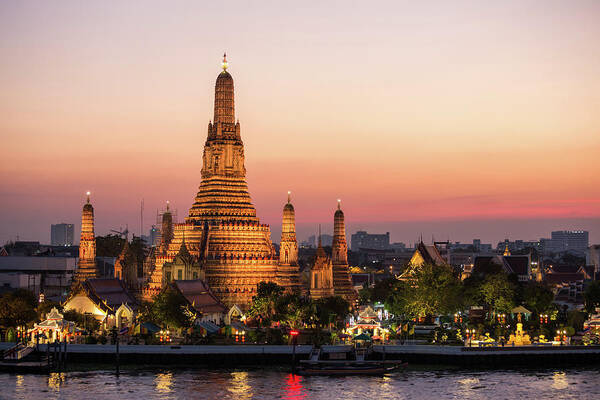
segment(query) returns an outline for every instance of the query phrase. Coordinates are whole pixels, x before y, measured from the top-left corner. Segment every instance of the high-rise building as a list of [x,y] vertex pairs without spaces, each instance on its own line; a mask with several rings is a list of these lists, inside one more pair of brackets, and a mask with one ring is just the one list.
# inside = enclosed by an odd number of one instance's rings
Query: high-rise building
[[564,230],[562,231],[553,231],[551,234],[551,238],[553,242],[553,247],[560,252],[571,252],[575,254],[584,256],[589,245],[589,232],[581,230]]
[[60,223],[58,224],[51,224],[51,245],[56,246],[72,246],[74,243],[74,224]]
[[365,231],[358,231],[351,235],[351,249],[354,251],[358,251],[362,248],[363,249],[370,249],[385,250],[390,248],[390,235],[388,231],[384,234],[370,234]]

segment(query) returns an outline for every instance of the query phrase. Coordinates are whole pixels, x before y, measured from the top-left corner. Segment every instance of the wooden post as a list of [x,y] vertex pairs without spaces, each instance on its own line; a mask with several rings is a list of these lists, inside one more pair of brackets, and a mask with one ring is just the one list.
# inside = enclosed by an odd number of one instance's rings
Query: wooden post
[[53,368],[57,368],[57,358],[58,354],[57,343],[56,338],[55,341],[53,345],[54,349],[53,364]]
[[64,367],[66,370],[67,358],[67,346],[68,342],[67,338],[65,338],[64,349],[64,357],[63,364],[64,362]]

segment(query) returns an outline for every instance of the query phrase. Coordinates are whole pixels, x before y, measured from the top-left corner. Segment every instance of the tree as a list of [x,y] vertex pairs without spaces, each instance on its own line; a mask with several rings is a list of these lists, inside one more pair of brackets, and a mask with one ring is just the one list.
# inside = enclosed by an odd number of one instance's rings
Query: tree
[[277,305],[279,298],[283,295],[285,288],[272,282],[266,282],[262,281],[257,286],[257,295],[253,297],[251,306],[248,315],[259,322],[259,326],[269,327],[274,322],[278,319],[277,312]]
[[177,290],[168,285],[163,291],[156,296],[148,312],[148,316],[150,316],[150,321],[158,325],[170,328],[186,328],[191,326],[193,321],[188,312],[186,312],[189,304],[183,295]]
[[554,297],[553,292],[546,286],[539,283],[531,282],[524,286],[522,291],[523,295],[523,301],[528,309],[538,314],[541,314],[549,310],[552,304]]
[[23,289],[18,289],[13,292],[7,293],[0,297],[0,324],[4,326],[22,326],[37,320],[37,314],[35,309],[37,302],[35,295],[30,291]]
[[487,276],[479,287],[479,295],[482,302],[491,310],[498,313],[509,313],[514,306],[515,289],[513,285],[509,280],[508,276],[504,273],[501,273]]
[[386,304],[392,313],[399,315],[405,315],[411,318],[453,313],[461,308],[462,304],[460,281],[449,268],[442,266],[437,266],[429,264],[423,264],[409,280],[397,282]]
[[98,257],[116,257],[120,254],[125,243],[125,239],[118,235],[114,234],[109,234],[105,236],[96,236],[96,251]]
[[596,308],[600,306],[600,281],[592,281],[587,287],[584,293],[585,306],[587,313],[594,313]]
[[350,305],[342,296],[331,296],[316,300],[314,303],[315,307],[315,316],[318,328],[321,328],[331,323],[335,324],[344,320],[350,311]]
[[93,332],[97,331],[100,327],[100,323],[94,315],[78,312],[77,310],[71,309],[72,310],[63,311],[62,313],[65,320],[75,322],[76,326],[80,328],[84,329],[89,332]]
[[314,310],[312,302],[308,298],[296,293],[288,293],[279,297],[276,302],[276,317],[279,321],[288,325],[292,329],[298,329],[308,323],[314,314],[313,310]]

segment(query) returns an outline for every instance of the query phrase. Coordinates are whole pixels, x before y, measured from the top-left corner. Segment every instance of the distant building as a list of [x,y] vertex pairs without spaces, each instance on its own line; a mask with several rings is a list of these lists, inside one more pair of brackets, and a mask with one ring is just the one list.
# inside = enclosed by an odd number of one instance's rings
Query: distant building
[[593,245],[589,247],[586,253],[586,265],[593,266],[594,273],[596,274],[594,278],[599,275],[600,269],[600,245]]
[[74,243],[74,224],[59,223],[61,224],[51,224],[51,246],[72,246]]
[[[324,247],[332,246],[333,236],[331,235],[325,234],[321,234],[321,245]],[[304,243],[308,243],[309,247],[316,247],[316,237],[317,236],[313,235],[308,238],[308,240]]]
[[473,239],[473,248],[475,252],[487,253],[492,251],[492,246],[491,244],[481,243],[481,239]]
[[390,243],[390,248],[394,250],[394,251],[401,252],[407,251],[407,247],[405,243],[401,242]]
[[559,248],[561,252],[571,252],[578,255],[584,256],[589,246],[589,232],[580,230],[571,230],[569,231],[553,231],[551,234],[551,238],[554,243],[555,247]]
[[384,234],[370,234],[365,231],[359,231],[351,235],[351,249],[354,251],[358,251],[361,249],[377,249],[384,250],[390,248],[390,236],[388,231]]
[[45,298],[59,302],[66,298],[66,293],[71,283],[72,278],[75,272],[77,259],[74,257],[37,257],[15,256],[0,257],[0,286],[3,290],[26,289],[31,291],[37,296],[41,293],[45,294]]

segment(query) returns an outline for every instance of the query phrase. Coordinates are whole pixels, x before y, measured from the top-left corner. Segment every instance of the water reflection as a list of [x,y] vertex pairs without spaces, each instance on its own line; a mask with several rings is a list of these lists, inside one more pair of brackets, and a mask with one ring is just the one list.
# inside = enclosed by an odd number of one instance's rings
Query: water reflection
[[553,381],[552,387],[556,389],[561,390],[567,388],[569,384],[567,378],[566,373],[563,371],[555,371],[552,377]]
[[305,389],[302,383],[303,378],[301,376],[293,374],[288,374],[286,381],[286,384],[284,388],[284,399],[295,400],[302,399],[306,398],[307,394]]
[[171,388],[173,384],[173,375],[170,371],[166,373],[158,373],[154,381],[155,385],[157,391],[161,393],[171,393],[172,389]]
[[248,382],[248,371],[242,371],[240,372],[231,372],[231,381],[229,384],[228,391],[233,394],[235,399],[250,399],[253,397],[252,393],[252,389]]
[[116,382],[114,371],[74,372],[33,375],[0,374],[0,399],[55,399],[76,400],[87,399],[100,400],[139,399],[143,400],[170,399],[264,400],[271,399],[305,400],[364,399],[433,399],[437,400],[454,399],[536,399],[541,398],[558,399],[566,396],[579,399],[600,399],[600,386],[596,384],[599,370],[580,369],[525,371],[496,371],[476,372],[470,371],[410,370],[384,377],[300,377],[275,368],[243,371],[210,370],[123,371]]
[[65,379],[65,374],[63,373],[57,373],[55,372],[50,374],[48,377],[48,384],[47,382],[48,388],[49,388],[56,392],[58,392]]

